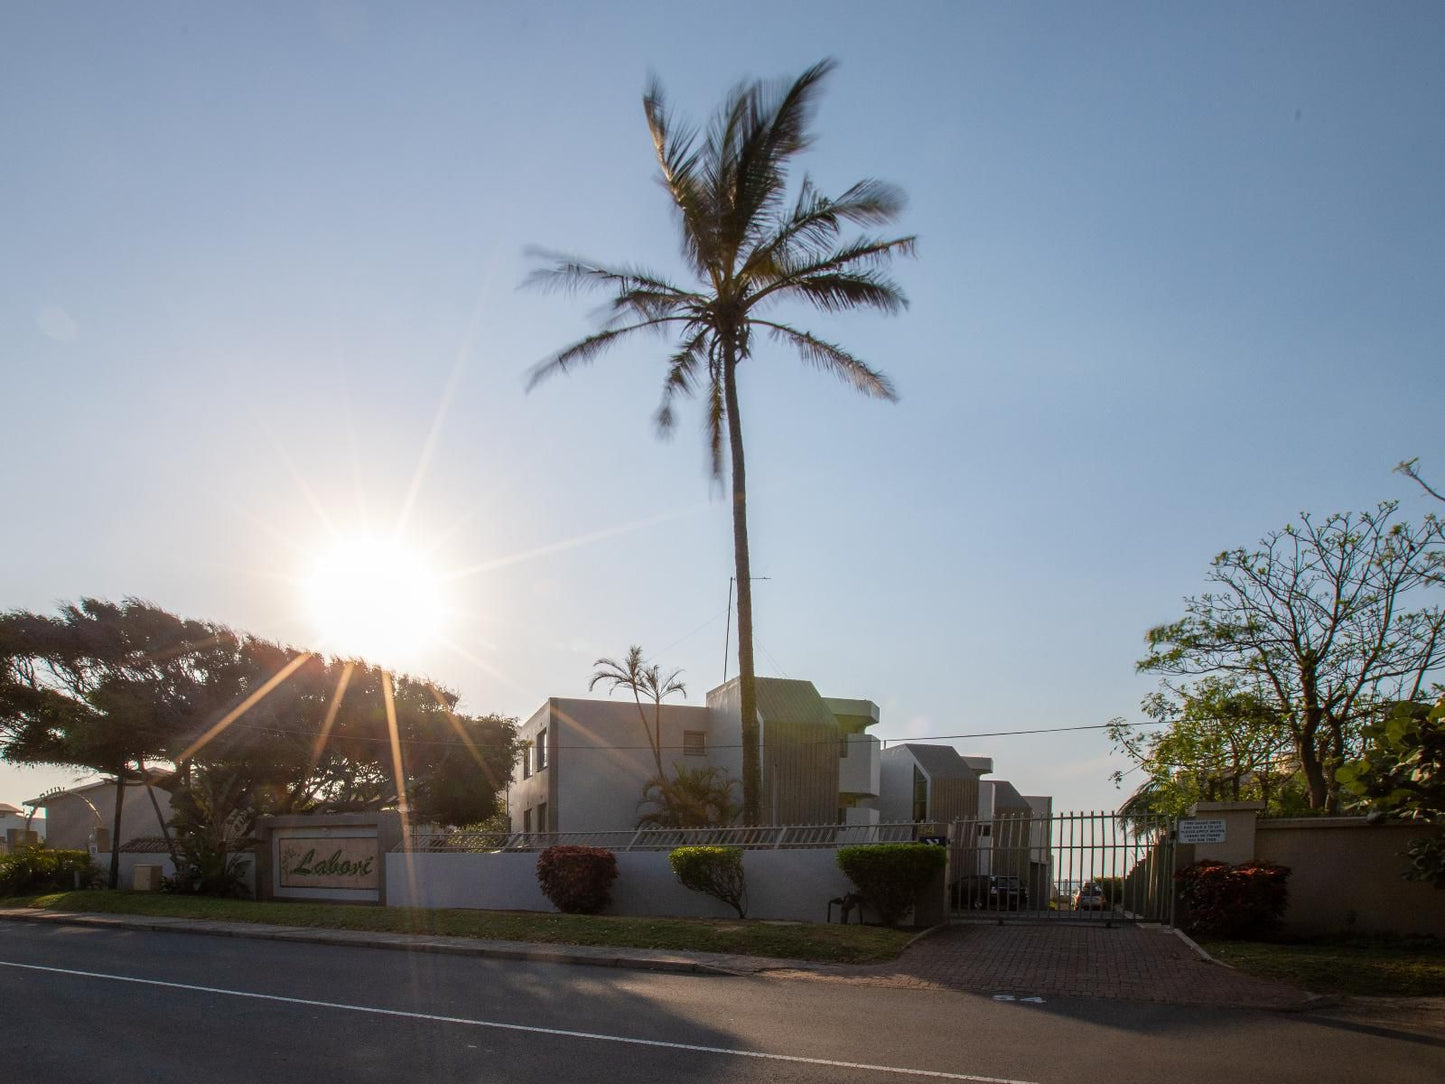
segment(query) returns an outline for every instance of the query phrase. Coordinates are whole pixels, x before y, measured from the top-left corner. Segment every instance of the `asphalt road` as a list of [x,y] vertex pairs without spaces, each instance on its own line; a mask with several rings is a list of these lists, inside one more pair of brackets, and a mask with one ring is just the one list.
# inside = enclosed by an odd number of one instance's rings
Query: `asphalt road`
[[810,981],[677,975],[183,935],[0,923],[0,999],[6,1024],[0,1044],[0,1079],[233,1083],[345,1081],[430,1082],[702,1081],[868,1082],[933,1080],[1217,1084],[1222,1081],[1439,1083],[1445,1076],[1445,1039],[1305,1015],[1199,1009],[1088,1000],[996,1001],[983,996]]

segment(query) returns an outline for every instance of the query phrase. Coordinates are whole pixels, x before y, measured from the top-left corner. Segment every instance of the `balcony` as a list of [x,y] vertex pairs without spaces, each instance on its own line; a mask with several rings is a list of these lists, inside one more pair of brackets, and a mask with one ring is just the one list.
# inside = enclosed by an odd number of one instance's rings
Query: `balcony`
[[858,733],[845,736],[840,750],[839,769],[839,793],[845,795],[877,797],[880,792],[880,740],[870,735]]

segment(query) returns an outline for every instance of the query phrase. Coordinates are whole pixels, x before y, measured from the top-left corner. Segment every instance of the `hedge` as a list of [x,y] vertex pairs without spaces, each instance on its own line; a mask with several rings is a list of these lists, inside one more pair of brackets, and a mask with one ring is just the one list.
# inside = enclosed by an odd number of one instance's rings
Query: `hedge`
[[928,844],[902,843],[846,846],[837,850],[837,863],[872,907],[877,911],[885,925],[894,926],[899,923],[920,894],[946,865],[947,853],[945,848]]

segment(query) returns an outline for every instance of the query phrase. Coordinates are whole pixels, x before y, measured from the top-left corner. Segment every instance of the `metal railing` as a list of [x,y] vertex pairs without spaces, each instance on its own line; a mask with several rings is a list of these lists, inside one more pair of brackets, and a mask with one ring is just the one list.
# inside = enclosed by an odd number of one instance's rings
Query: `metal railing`
[[392,850],[425,853],[474,853],[538,851],[554,845],[605,847],[619,852],[671,850],[681,846],[704,845],[727,846],[758,850],[775,849],[834,848],[849,845],[914,841],[920,825],[892,823],[869,825],[846,825],[840,824],[682,829],[648,828],[620,831],[566,833],[449,831],[432,826],[415,826]]

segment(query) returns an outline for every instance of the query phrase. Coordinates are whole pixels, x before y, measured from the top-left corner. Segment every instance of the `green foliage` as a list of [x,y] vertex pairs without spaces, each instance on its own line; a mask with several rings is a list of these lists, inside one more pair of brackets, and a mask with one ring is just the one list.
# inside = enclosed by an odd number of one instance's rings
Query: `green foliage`
[[1372,512],[1330,515],[1318,523],[1309,516],[1265,536],[1256,548],[1227,550],[1214,558],[1207,593],[1185,599],[1183,618],[1148,631],[1149,655],[1137,664],[1141,671],[1180,676],[1210,675],[1239,680],[1269,692],[1275,710],[1288,729],[1312,809],[1335,811],[1341,804],[1336,769],[1355,754],[1359,721],[1373,702],[1413,698],[1425,677],[1445,662],[1445,609],[1410,606],[1440,579],[1445,563],[1445,525],[1432,516],[1416,527],[1392,521],[1396,505],[1385,501]]
[[256,815],[254,808],[244,802],[244,783],[236,775],[213,769],[193,772],[187,785],[176,789],[172,795],[172,818],[170,822],[176,847],[177,869],[175,875],[162,881],[164,892],[240,898],[251,895],[245,877],[252,860],[249,851],[257,842],[251,835]]
[[683,764],[677,764],[674,779],[653,778],[646,784],[642,804],[653,806],[638,818],[638,827],[685,828],[725,827],[735,823],[741,808],[736,798],[737,781],[727,777],[724,769],[715,765],[693,768]]
[[1192,934],[1246,939],[1264,936],[1276,927],[1287,906],[1289,868],[1270,863],[1252,861],[1232,866],[1223,862],[1203,860],[1184,867],[1175,874],[1184,930]]
[[844,846],[838,849],[836,859],[838,865],[887,925],[896,926],[934,878],[947,864],[946,848],[924,844],[910,843]]
[[543,850],[538,857],[536,869],[540,887],[549,900],[562,912],[574,914],[596,914],[605,908],[610,901],[610,887],[617,876],[617,863],[613,852],[605,848],[558,845]]
[[[1360,804],[1374,812],[1434,824],[1445,824],[1445,695],[1432,706],[1419,703],[1396,703],[1366,728],[1364,750],[1359,758],[1342,766],[1336,774],[1341,787]],[[1408,867],[1403,876],[1408,880],[1432,884],[1445,890],[1445,829],[1432,836],[1412,840],[1407,847]]]
[[686,846],[674,849],[669,854],[669,865],[680,883],[687,888],[713,897],[733,908],[741,919],[746,917],[747,899],[742,848],[715,846]]
[[1262,801],[1268,814],[1302,813],[1307,804],[1288,726],[1272,700],[1231,680],[1211,676],[1195,684],[1153,693],[1142,702],[1143,713],[1165,729],[1144,731],[1121,720],[1111,722],[1108,734],[1116,749],[1134,763],[1132,768],[1111,774],[1116,785],[1135,772],[1143,772],[1144,780],[1120,807],[1121,814],[1140,818],[1181,815],[1198,801]]
[[40,844],[22,848],[11,854],[0,855],[0,897],[55,891],[72,891],[78,886],[86,890],[99,882],[101,874],[92,863],[87,852],[75,850],[52,850]]

